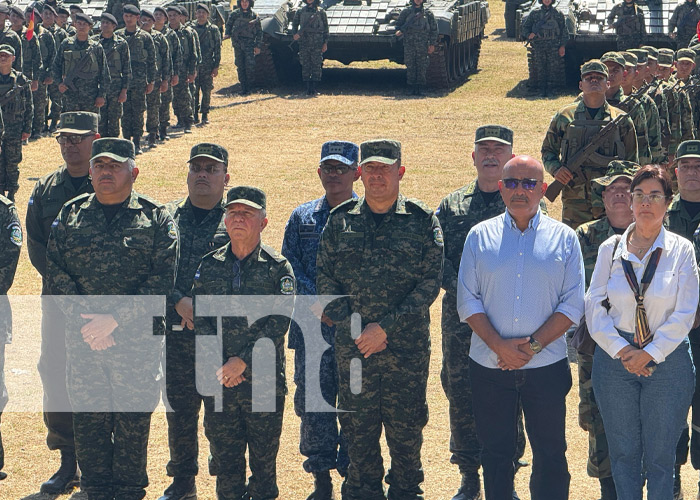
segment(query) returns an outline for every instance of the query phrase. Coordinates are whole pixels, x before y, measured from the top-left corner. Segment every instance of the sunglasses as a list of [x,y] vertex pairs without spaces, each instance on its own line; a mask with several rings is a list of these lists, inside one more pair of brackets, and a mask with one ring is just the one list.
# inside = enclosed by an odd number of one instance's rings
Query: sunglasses
[[325,174],[330,175],[330,174],[343,175],[350,171],[355,169],[348,166],[342,165],[336,166],[326,165],[324,164],[320,166],[321,171]]
[[516,189],[520,185],[522,185],[523,189],[530,191],[534,190],[534,189],[540,181],[535,179],[522,179],[509,178],[501,180],[506,189],[512,190]]
[[69,142],[74,145],[81,143],[85,139],[89,137],[96,135],[94,134],[88,134],[84,135],[60,135],[55,138],[59,144],[63,145]]

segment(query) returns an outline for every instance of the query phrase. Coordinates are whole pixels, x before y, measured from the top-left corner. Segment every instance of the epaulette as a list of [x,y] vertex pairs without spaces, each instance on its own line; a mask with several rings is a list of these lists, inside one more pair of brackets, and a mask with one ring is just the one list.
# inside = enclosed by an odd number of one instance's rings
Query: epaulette
[[136,193],[138,198],[139,202],[143,202],[144,201],[148,204],[152,205],[154,209],[155,208],[159,208],[163,207],[164,208],[163,204],[151,198],[147,195],[145,195],[140,193]]
[[434,213],[434,211],[422,201],[417,199],[411,198],[406,198],[406,203],[409,204],[409,203],[419,208],[425,212],[426,214],[430,215]]
[[332,208],[330,213],[333,213],[338,210],[342,208],[344,210],[348,210],[352,208],[354,208],[354,206],[350,206],[354,203],[358,202],[360,198],[351,198],[341,203],[335,207]]
[[80,204],[84,202],[92,193],[84,193],[70,200],[66,205],[69,203],[74,206],[78,204]]
[[273,248],[263,243],[261,243],[261,250],[263,251],[270,257],[274,260],[279,263],[282,263],[286,261],[286,258],[284,257],[278,252]]
[[224,245],[224,246],[206,255],[205,258],[210,255],[211,255],[211,257],[219,261],[224,262],[226,258],[226,255],[228,251],[229,245]]

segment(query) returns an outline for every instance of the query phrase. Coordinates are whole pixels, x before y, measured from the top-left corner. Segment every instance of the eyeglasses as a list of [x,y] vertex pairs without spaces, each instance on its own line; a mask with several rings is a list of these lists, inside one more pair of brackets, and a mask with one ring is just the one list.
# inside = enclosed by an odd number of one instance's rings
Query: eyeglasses
[[335,166],[323,164],[319,166],[323,173],[327,175],[333,174],[340,175],[344,175],[351,170],[356,170],[350,166],[342,165]]
[[56,137],[57,142],[61,145],[63,145],[69,142],[74,145],[81,143],[86,138],[94,136],[96,134],[86,134],[82,135],[60,135]]
[[640,203],[645,201],[648,199],[650,203],[659,203],[665,200],[666,196],[662,194],[654,193],[650,194],[646,194],[639,192],[633,192],[632,195],[633,201]]
[[535,179],[522,179],[508,178],[502,180],[503,184],[507,189],[512,190],[516,189],[520,185],[522,185],[523,189],[530,191],[534,190],[534,189],[540,181]]
[[201,165],[198,165],[191,163],[189,165],[189,171],[192,173],[200,173],[203,171],[209,174],[220,173],[224,168],[220,165],[216,165],[210,164],[205,166]]

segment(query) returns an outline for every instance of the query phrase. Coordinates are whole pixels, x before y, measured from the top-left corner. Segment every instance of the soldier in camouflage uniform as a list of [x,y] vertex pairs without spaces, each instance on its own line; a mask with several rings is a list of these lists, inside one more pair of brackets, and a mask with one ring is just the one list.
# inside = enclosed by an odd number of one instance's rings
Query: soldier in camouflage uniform
[[669,33],[670,37],[676,39],[677,44],[677,48],[687,48],[692,38],[696,33],[696,27],[700,19],[700,9],[697,5],[696,0],[687,0],[676,7],[669,21]]
[[[639,165],[629,162],[616,160],[610,163],[606,176],[592,180],[592,190],[595,197],[600,197],[605,208],[605,215],[597,220],[586,223],[578,227],[576,232],[581,248],[584,264],[586,289],[588,289],[598,253],[598,247],[613,234],[622,234],[633,220],[631,208],[631,196],[629,189],[633,177]],[[617,498],[613,479],[606,435],[601,416],[594,396],[591,378],[593,359],[591,354],[577,352],[579,380],[579,426],[589,434],[589,440],[587,471],[589,476],[599,479],[601,490],[601,500],[613,500]]]
[[[6,295],[13,282],[22,244],[22,231],[17,211],[13,202],[0,195],[0,419],[3,411],[8,401],[8,394],[5,382],[4,368],[5,360],[5,345],[11,343],[12,335],[12,314],[9,301]],[[0,480],[6,479],[7,474],[1,470],[4,466],[4,451],[1,434],[0,435]]]
[[103,49],[110,74],[110,87],[107,92],[105,105],[100,108],[100,120],[99,129],[101,137],[120,137],[120,120],[122,116],[123,104],[127,99],[127,91],[132,76],[129,46],[124,38],[114,33],[118,23],[112,14],[105,12],[100,17],[101,34],[92,38],[100,42]]
[[129,47],[132,76],[124,105],[124,112],[122,118],[122,133],[124,138],[133,141],[137,155],[142,152],[140,144],[144,128],[144,116],[146,109],[146,96],[153,92],[156,75],[159,69],[156,64],[156,55],[154,42],[150,34],[141,29],[138,25],[140,14],[138,8],[131,4],[126,4],[123,9],[123,16],[126,27],[118,29],[115,33],[125,39]]
[[170,124],[170,107],[173,97],[173,87],[179,83],[179,74],[182,63],[182,53],[178,35],[168,26],[168,16],[166,10],[161,7],[155,7],[154,12],[155,23],[154,27],[164,35],[168,44],[171,60],[171,73],[169,76],[169,85],[167,91],[160,96],[159,115],[159,140],[164,141],[169,139],[167,129]]
[[537,0],[541,3],[541,7],[531,12],[521,27],[521,36],[531,44],[538,82],[540,92],[543,97],[548,96],[550,90],[558,88],[562,83],[558,80],[562,72],[556,69],[563,64],[563,58],[565,54],[565,46],[568,40],[568,33],[562,13],[552,6],[554,0]]
[[[201,56],[201,60],[197,68],[197,75],[195,81],[195,92],[193,97],[195,106],[194,117],[194,124],[199,121],[198,112],[201,111],[201,122],[203,126],[209,123],[208,116],[210,108],[211,93],[214,86],[214,79],[217,75],[221,59],[221,33],[218,27],[209,22],[209,9],[206,4],[199,3],[195,12],[197,23],[193,26],[199,37]],[[200,89],[202,95],[200,108],[199,99]]]
[[641,9],[637,6],[635,0],[623,0],[623,2],[615,5],[611,10],[607,18],[607,23],[610,28],[614,28],[617,36],[617,51],[624,51],[633,48],[639,48],[646,34],[646,30],[644,14]]
[[[687,140],[695,139],[694,120],[691,103],[687,93],[681,91],[681,84],[676,77],[672,75],[675,56],[673,49],[663,48],[659,50],[658,62],[659,68],[659,78],[666,82],[667,89],[666,94],[668,100],[672,134],[672,140],[669,146],[669,159],[672,160],[680,143]],[[675,173],[671,176],[675,184]]]
[[403,37],[404,60],[407,70],[407,84],[413,95],[423,95],[423,88],[427,84],[426,77],[429,61],[429,56],[434,52],[437,41],[437,25],[434,15],[430,9],[425,7],[423,0],[411,0],[410,5],[402,10],[396,22],[396,37]]
[[[181,24],[189,34],[188,36],[192,37],[194,44],[194,52],[196,60],[196,67],[198,67],[202,60],[201,53],[201,45],[199,41],[199,37],[197,32],[193,27],[193,21],[191,21],[189,12],[184,5],[179,5],[180,15],[179,19]],[[194,125],[195,95],[195,83],[197,76],[197,71],[195,71],[195,76],[190,83],[188,79],[188,85],[190,94],[193,98],[191,103],[193,112],[190,116],[190,120]]]
[[19,6],[15,5],[10,8],[10,15],[9,17],[11,28],[20,38],[22,46],[22,72],[31,82],[31,89],[34,93],[37,89],[42,70],[42,56],[38,38],[34,35],[30,41],[27,37],[27,29],[24,24],[26,18],[23,10]]
[[[51,78],[51,82],[48,86],[48,95],[51,101],[50,108],[49,117],[51,121],[49,125],[49,132],[52,133],[56,131],[62,108],[62,104],[63,98],[61,93],[58,89],[58,82],[53,81],[52,72],[53,59],[47,66]],[[42,25],[54,36],[54,45],[56,50],[68,36],[67,32],[56,23],[57,12],[51,5],[45,5],[42,14]]]
[[[204,257],[196,273],[192,292],[195,310],[199,308],[198,297],[205,295],[261,295],[256,308],[272,308],[277,301],[275,296],[280,296],[280,303],[289,313],[269,315],[249,326],[245,318],[228,318],[224,320],[221,335],[223,352],[215,353],[209,358],[214,366],[207,376],[212,384],[222,385],[223,411],[216,411],[214,397],[204,397],[205,414],[204,419],[205,433],[210,443],[211,458],[209,464],[209,473],[216,476],[217,499],[273,499],[278,497],[276,461],[281,436],[286,389],[284,339],[290,323],[292,301],[284,302],[283,294],[291,298],[295,291],[295,281],[292,268],[285,258],[261,241],[261,233],[267,224],[265,193],[255,187],[239,186],[227,192],[225,222],[230,242]],[[259,357],[254,361],[253,351],[261,338],[274,344],[274,355],[269,351],[266,363],[274,364],[274,374],[262,375],[258,366]],[[195,315],[195,330],[200,335],[217,335],[216,319]],[[259,397],[262,391],[274,404],[274,410],[255,411],[253,396]],[[251,475],[246,486],[246,448],[248,449]]]
[[33,115],[33,107],[29,80],[21,73],[12,68],[14,57],[14,49],[9,45],[2,44],[0,48],[0,107],[2,111],[4,126],[1,142],[0,153],[0,195],[5,195],[14,202],[15,193],[19,190],[19,165],[22,160],[22,144],[30,137]]
[[582,65],[580,88],[583,93],[582,100],[563,107],[553,117],[541,148],[543,163],[547,171],[558,181],[564,185],[562,192],[562,221],[574,229],[581,224],[602,216],[602,209],[592,205],[589,180],[599,177],[605,172],[610,161],[620,159],[637,162],[638,158],[636,133],[631,119],[627,117],[621,121],[612,135],[602,142],[594,154],[585,159],[576,177],[566,166],[569,160],[592,140],[606,123],[616,118],[621,112],[607,103],[605,99],[606,83],[608,75],[607,66],[598,60],[592,60]]
[[56,22],[59,26],[61,28],[65,30],[68,36],[74,36],[76,33],[76,29],[72,24],[68,24],[68,19],[70,14],[69,10],[62,6],[56,8],[57,15]]
[[326,12],[320,5],[320,0],[304,0],[304,6],[295,12],[292,24],[292,31],[293,39],[299,43],[299,57],[302,68],[302,81],[306,83],[306,95],[316,95],[316,84],[321,81],[323,54],[327,49],[327,43],[329,36],[329,27]]
[[[66,321],[67,370],[67,387],[72,409],[78,463],[82,472],[81,487],[91,499],[143,499],[148,481],[146,469],[148,439],[151,417],[159,398],[158,375],[163,341],[153,334],[153,316],[162,316],[165,311],[155,311],[139,304],[150,302],[145,298],[137,303],[131,296],[165,296],[170,293],[174,284],[177,261],[178,233],[174,222],[165,207],[132,190],[138,172],[134,160],[133,143],[124,139],[106,138],[93,141],[90,172],[95,193],[80,196],[65,205],[52,225],[47,251],[47,278],[49,291],[64,309]],[[120,296],[109,304],[96,303],[95,295]]]
[[177,124],[172,128],[184,129],[184,133],[191,133],[191,127],[193,123],[193,115],[192,96],[189,88],[189,84],[195,81],[197,61],[196,44],[193,34],[180,22],[180,18],[181,10],[175,5],[171,5],[167,7],[167,14],[169,21],[169,26],[177,35],[180,43],[181,55],[181,62],[178,75],[179,79],[179,83],[173,87],[173,96],[172,98],[173,110],[178,120]]
[[118,27],[121,28],[125,26],[123,18],[124,8],[127,5],[132,5],[140,10],[140,4],[139,0],[108,0],[107,4],[104,11],[113,15],[118,21]]
[[169,296],[166,317],[166,385],[163,392],[170,410],[167,414],[170,460],[166,468],[168,476],[173,477],[173,481],[159,500],[179,500],[196,496],[195,476],[198,472],[198,430],[199,414],[203,399],[196,386],[195,377],[195,337],[191,289],[196,271],[203,256],[225,245],[228,241],[224,219],[223,193],[230,177],[227,171],[228,155],[226,149],[216,144],[200,143],[191,149],[187,179],[188,197],[168,203],[167,207],[177,225],[180,238],[180,249],[175,287]]
[[42,278],[41,354],[38,366],[43,388],[44,411],[43,418],[48,432],[46,442],[50,450],[61,450],[61,466],[52,477],[41,485],[40,492],[47,494],[58,495],[79,485],[76,462],[72,415],[66,387],[65,321],[60,311],[49,295],[46,268],[46,252],[51,226],[65,202],[80,195],[94,192],[89,177],[89,163],[93,141],[98,137],[98,115],[87,112],[69,112],[61,115],[57,131],[57,138],[65,165],[38,180],[29,198],[26,219],[27,245],[30,261]]
[[154,85],[154,90],[146,96],[147,109],[146,112],[146,129],[148,133],[148,142],[149,148],[154,148],[158,137],[160,124],[159,118],[161,99],[161,95],[169,89],[169,81],[172,74],[170,49],[167,41],[164,35],[160,31],[152,29],[155,23],[155,16],[150,12],[142,9],[141,14],[141,28],[152,36],[154,43],[157,70]]
[[[35,24],[34,33],[34,38],[38,39],[41,59],[41,68],[36,79],[38,82],[37,90],[33,92],[33,104],[35,110],[32,131],[33,138],[37,139],[48,131],[46,111],[48,104],[48,85],[53,82],[51,75],[51,64],[55,55],[56,49],[55,40],[53,34],[41,24]],[[39,19],[38,13],[35,9],[35,18]]]
[[231,38],[239,82],[241,86],[240,95],[247,95],[255,83],[255,56],[260,55],[263,39],[263,35],[259,16],[253,10],[254,0],[237,0],[237,7],[229,16],[226,23],[224,40]]
[[689,98],[691,105],[693,120],[693,128],[697,138],[700,124],[700,99],[698,99],[699,94],[697,88],[689,89],[684,88],[692,83],[696,83],[694,78],[691,82],[691,75],[693,75],[696,67],[695,60],[696,54],[694,50],[690,49],[679,49],[676,53],[674,66],[676,70],[675,77],[681,81],[680,87],[681,91]]
[[[317,291],[319,295],[345,295],[349,297],[331,302],[323,311],[336,327],[335,348],[339,382],[339,407],[347,411],[339,414],[342,430],[347,440],[350,463],[342,489],[344,500],[384,500],[383,468],[379,438],[383,428],[392,458],[391,468],[386,477],[389,499],[423,499],[421,485],[424,478],[421,460],[422,431],[428,420],[426,389],[430,354],[429,309],[439,292],[442,274],[443,238],[439,223],[432,211],[420,201],[407,198],[398,191],[405,169],[401,164],[401,144],[395,141],[373,140],[361,144],[361,174],[366,196],[343,203],[334,209],[322,234],[317,261]],[[362,361],[362,390],[356,394],[351,367],[355,359]]]
[[[354,143],[343,141],[330,141],[323,144],[318,172],[325,192],[324,197],[302,204],[293,211],[285,229],[282,252],[294,269],[299,295],[316,295],[316,259],[321,234],[333,208],[356,196],[353,192],[353,184],[360,176],[358,165],[359,147]],[[304,470],[313,474],[315,489],[308,498],[314,500],[330,500],[333,496],[333,488],[329,471],[335,468],[342,477],[347,474],[348,460],[347,448],[343,434],[338,432],[337,414],[329,412],[306,411],[307,356],[306,339],[301,326],[295,320],[290,327],[288,347],[294,350],[294,381],[297,388],[294,399],[295,410],[301,421],[299,450],[305,457]],[[335,357],[335,328],[324,323],[321,316],[321,332],[323,339],[330,347],[324,352],[320,362],[320,368],[308,362],[310,371],[318,369],[322,402],[336,408],[338,392],[337,371]]]
[[[110,87],[111,80],[108,66],[103,49],[100,43],[94,40],[90,40],[89,35],[93,22],[89,16],[78,13],[76,17],[76,35],[70,37],[63,41],[59,47],[53,63],[53,75],[54,81],[59,83],[59,91],[64,95],[64,111],[90,111],[98,114],[98,109],[105,104],[106,95]],[[81,63],[86,60],[86,64]]]
[[23,65],[22,48],[23,44],[19,36],[8,23],[10,14],[9,6],[4,2],[0,4],[0,44],[7,44],[12,46],[15,51],[15,61],[12,68],[19,72],[23,72]]

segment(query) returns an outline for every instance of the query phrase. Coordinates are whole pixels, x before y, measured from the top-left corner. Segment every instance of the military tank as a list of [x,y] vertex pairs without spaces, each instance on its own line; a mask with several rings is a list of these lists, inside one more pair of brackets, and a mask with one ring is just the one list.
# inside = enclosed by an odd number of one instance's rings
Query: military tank
[[[613,6],[622,0],[560,0],[553,5],[564,15],[569,36],[569,40],[566,46],[565,73],[567,83],[573,84],[579,81],[579,68],[584,61],[599,57],[606,52],[617,50],[615,30],[607,26],[607,18]],[[637,4],[644,13],[647,33],[644,44],[659,47],[675,47],[675,41],[668,36],[668,25],[672,12],[680,2],[676,0],[637,0]],[[532,0],[516,10],[515,29],[516,39],[520,39],[520,27],[531,11],[539,6],[538,0]],[[534,69],[531,50],[528,49],[528,64],[530,72],[529,82],[535,81]]]
[[[401,11],[407,4],[407,0],[327,0],[323,5],[328,17],[330,36],[325,58],[338,61],[346,65],[356,61],[389,60],[403,65],[403,47],[401,39],[395,36],[396,22]],[[431,55],[427,78],[429,86],[436,88],[451,88],[466,80],[467,74],[476,71],[485,27],[490,15],[487,1],[477,0],[432,0],[428,5],[434,14],[437,22],[439,35],[435,52]],[[295,11],[303,6],[302,0],[292,0],[281,3],[277,0],[256,0],[254,8],[261,18],[261,23],[264,34],[264,47],[257,59],[256,74],[259,84],[273,84],[279,81],[299,81],[298,44],[293,42],[291,26]],[[224,18],[228,16],[228,5],[219,3],[217,7]]]

